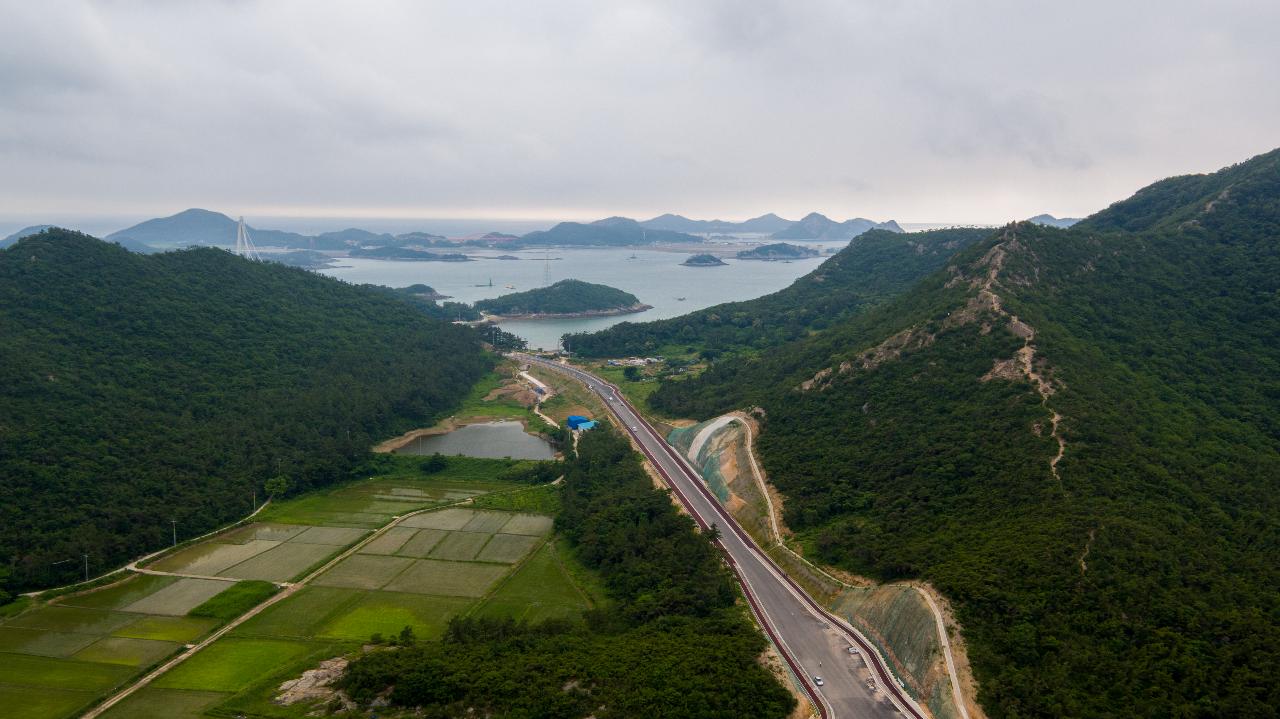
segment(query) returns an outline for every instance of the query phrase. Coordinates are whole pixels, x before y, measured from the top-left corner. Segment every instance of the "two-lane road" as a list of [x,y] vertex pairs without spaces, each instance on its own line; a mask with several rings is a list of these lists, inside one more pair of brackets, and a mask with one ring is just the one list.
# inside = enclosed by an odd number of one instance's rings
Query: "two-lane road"
[[[845,719],[867,717],[913,717],[923,719],[924,714],[896,684],[870,644],[858,634],[807,596],[760,550],[706,488],[697,472],[646,422],[613,385],[596,376],[574,367],[519,353],[518,360],[536,364],[575,377],[601,398],[670,486],[682,504],[702,527],[716,525],[720,530],[722,546],[756,614],[779,651],[827,719]],[[848,651],[851,646],[859,648],[856,655]]]

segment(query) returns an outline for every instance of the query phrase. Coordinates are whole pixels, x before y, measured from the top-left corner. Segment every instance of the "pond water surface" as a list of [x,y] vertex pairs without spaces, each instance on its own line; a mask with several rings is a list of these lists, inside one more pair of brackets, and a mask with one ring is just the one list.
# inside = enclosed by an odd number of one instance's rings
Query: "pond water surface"
[[475,457],[545,460],[553,459],[555,455],[550,444],[543,438],[525,433],[522,423],[515,421],[500,421],[467,425],[447,433],[420,437],[394,452],[398,454],[431,455],[438,452],[443,455],[463,455]]

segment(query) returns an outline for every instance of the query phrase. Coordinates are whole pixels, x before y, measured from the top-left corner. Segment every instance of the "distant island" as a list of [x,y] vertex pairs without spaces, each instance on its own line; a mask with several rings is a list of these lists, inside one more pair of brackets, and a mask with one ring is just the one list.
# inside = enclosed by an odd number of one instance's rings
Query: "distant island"
[[638,246],[658,243],[673,244],[697,244],[702,242],[701,238],[680,232],[658,229],[650,229],[629,218],[612,217],[589,223],[563,222],[546,231],[531,232],[518,239],[519,244],[526,246],[538,245],[573,246]]
[[744,260],[762,260],[771,261],[801,259],[819,255],[817,250],[807,247],[803,247],[786,243],[775,243],[754,248],[750,250],[745,250],[738,253],[736,258]]
[[710,254],[696,254],[688,257],[682,264],[683,266],[702,267],[724,266],[728,264],[724,262],[718,257]]
[[1040,214],[1026,220],[1029,222],[1042,225],[1063,228],[1067,228],[1081,221],[1081,218],[1058,218],[1049,214]]
[[355,248],[348,251],[349,256],[385,260],[418,261],[465,262],[472,259],[462,253],[440,253],[411,249],[403,247],[389,247],[363,248]]
[[604,285],[570,279],[560,281],[550,286],[527,291],[508,294],[474,303],[476,309],[487,314],[508,319],[553,319],[606,316],[639,312],[652,308],[630,293]]

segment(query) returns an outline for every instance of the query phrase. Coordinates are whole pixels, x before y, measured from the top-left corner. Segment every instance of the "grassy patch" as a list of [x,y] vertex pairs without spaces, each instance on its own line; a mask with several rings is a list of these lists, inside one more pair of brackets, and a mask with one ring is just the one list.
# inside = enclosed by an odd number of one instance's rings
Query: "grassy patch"
[[560,489],[558,485],[547,484],[516,491],[492,494],[474,498],[473,504],[476,508],[526,512],[553,515],[560,510]]
[[[509,379],[496,371],[481,379],[471,390],[454,417],[462,419],[477,417],[487,417],[535,420],[536,416],[526,407],[508,396],[500,396],[490,400],[484,399],[490,393],[503,387]],[[509,374],[512,369],[508,363],[503,369]]]
[[15,616],[26,610],[32,603],[31,597],[21,597],[13,601],[0,606],[0,619],[4,619],[10,617]]
[[375,474],[366,479],[273,503],[259,515],[263,521],[335,527],[377,528],[386,524],[394,516],[491,492],[519,486],[493,479],[514,463],[508,461],[466,457],[450,457],[444,470],[429,474],[423,473],[423,457],[387,454],[378,456],[373,462]]
[[493,536],[476,558],[481,561],[512,564],[520,560],[541,542],[541,538],[534,536],[507,534],[498,534]]
[[433,560],[419,560],[384,587],[389,591],[397,591],[446,596],[477,597],[483,596],[493,584],[507,572],[509,568],[497,565]]
[[256,606],[277,592],[278,588],[270,582],[254,580],[238,582],[189,611],[187,616],[209,618],[225,622],[235,618]]
[[458,561],[468,561],[474,559],[488,542],[493,534],[458,531],[452,532],[434,547],[429,556],[434,559],[440,559]]
[[496,590],[480,607],[477,613],[482,616],[510,617],[535,621],[551,617],[564,617],[575,616],[590,607],[590,601],[585,592],[576,585],[555,554],[553,545],[549,543],[541,548]]
[[445,530],[457,530],[462,528],[477,514],[469,509],[449,508],[438,511],[424,513],[405,519],[399,526]]
[[77,652],[73,657],[78,660],[135,667],[148,666],[170,655],[182,645],[172,642],[120,637],[104,637]]
[[397,635],[404,626],[412,626],[416,636],[423,640],[439,638],[450,617],[463,613],[472,603],[471,599],[430,596],[416,594],[378,591],[368,593],[346,611],[333,619],[318,632],[318,636],[357,641],[368,641],[373,634],[379,633],[387,637]]
[[365,594],[361,591],[334,587],[307,586],[284,600],[273,605],[233,630],[232,636],[307,638],[313,637],[317,627],[322,625],[332,616],[340,613]]
[[594,365],[589,367],[591,371],[619,387],[628,400],[637,408],[648,409],[647,399],[657,389],[660,383],[656,378],[641,375],[640,381],[630,381],[624,376],[624,367],[613,367],[606,365]]
[[4,682],[11,685],[92,691],[100,691],[114,686],[134,672],[132,668],[115,665],[75,661],[45,657],[12,654],[3,656]]
[[88,691],[54,690],[42,688],[0,685],[0,719],[59,719],[73,715],[93,699],[93,693]]
[[80,594],[63,597],[58,603],[65,606],[106,609],[120,609],[139,600],[176,582],[177,578],[153,575],[135,574],[120,583]]
[[187,689],[209,691],[237,691],[261,679],[310,649],[308,644],[286,640],[226,638],[221,639],[160,677],[153,685],[160,688]]
[[27,612],[6,623],[5,627],[18,627],[30,629],[87,634],[106,634],[136,619],[136,615],[102,610],[52,605],[38,608]]
[[356,528],[321,526],[315,526],[307,529],[289,541],[293,543],[310,544],[316,544],[346,547],[360,540],[368,533],[364,530]]
[[408,527],[397,526],[389,529],[381,535],[367,544],[361,549],[359,553],[372,554],[395,554],[411,539],[417,534],[418,530]]
[[426,558],[435,546],[449,534],[446,530],[435,529],[413,530],[417,532],[395,552],[396,555],[417,558]]
[[[58,632],[10,627],[0,627],[0,652],[10,652],[55,657],[67,657],[93,642],[97,637],[93,635]],[[0,682],[4,679],[0,671]]]
[[182,578],[177,581],[125,607],[127,611],[142,613],[175,616],[186,616],[191,610],[229,588],[232,582],[208,579]]
[[475,516],[463,527],[463,531],[470,532],[493,533],[499,531],[511,518],[510,514],[499,512],[477,512]]
[[140,717],[152,717],[170,719],[198,719],[204,716],[204,711],[229,696],[227,693],[154,688],[146,687],[136,692],[104,714],[104,719],[136,719]]
[[554,522],[553,518],[545,515],[529,514],[519,514],[512,517],[503,527],[501,531],[506,534],[517,534],[535,536],[547,535],[552,529]]
[[274,581],[286,581],[305,573],[308,569],[315,567],[339,552],[341,548],[330,545],[287,542],[275,548],[253,557],[222,572],[221,575],[243,579]]
[[213,576],[226,569],[277,546],[279,542],[256,539],[241,543],[225,543],[217,541],[209,541],[197,543],[152,563],[149,568],[160,571],[207,576]]
[[113,636],[186,643],[191,642],[214,628],[217,624],[214,620],[179,616],[148,616],[113,632]]
[[394,578],[414,561],[408,558],[373,555],[355,554],[342,561],[315,580],[315,585],[364,589],[378,589]]

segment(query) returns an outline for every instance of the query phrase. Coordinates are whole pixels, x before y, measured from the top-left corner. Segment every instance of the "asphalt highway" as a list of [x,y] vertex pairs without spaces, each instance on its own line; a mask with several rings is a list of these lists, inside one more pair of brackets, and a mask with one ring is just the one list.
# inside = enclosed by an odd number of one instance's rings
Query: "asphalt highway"
[[613,385],[592,374],[567,365],[517,353],[517,359],[573,376],[601,398],[701,527],[716,526],[720,532],[720,543],[756,616],[825,719],[900,717],[924,718],[925,714],[898,686],[874,648],[853,629],[812,600],[767,557],[706,488],[697,471],[648,424]]

